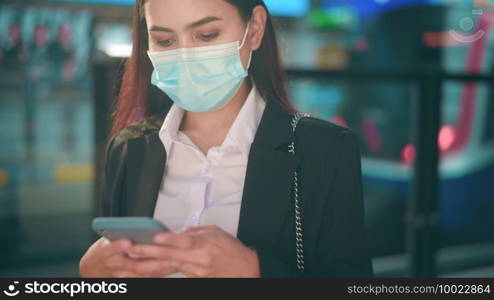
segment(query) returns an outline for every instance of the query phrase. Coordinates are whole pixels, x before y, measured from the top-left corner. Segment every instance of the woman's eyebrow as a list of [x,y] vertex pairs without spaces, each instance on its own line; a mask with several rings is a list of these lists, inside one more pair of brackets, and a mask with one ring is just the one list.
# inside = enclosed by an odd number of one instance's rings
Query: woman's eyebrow
[[[204,18],[190,24],[186,26],[186,29],[190,30],[209,23],[222,20],[223,19],[215,16],[209,16]],[[150,29],[150,31],[170,32],[173,32],[173,30],[169,28],[160,26],[153,25]]]
[[206,24],[209,23],[222,20],[221,18],[214,16],[209,16],[186,26],[187,29],[192,29]]

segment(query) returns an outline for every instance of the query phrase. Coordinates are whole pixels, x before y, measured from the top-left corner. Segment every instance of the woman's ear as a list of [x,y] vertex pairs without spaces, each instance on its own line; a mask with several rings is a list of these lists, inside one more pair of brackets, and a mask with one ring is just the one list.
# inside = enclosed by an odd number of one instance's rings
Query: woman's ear
[[259,5],[253,9],[253,13],[250,21],[248,39],[250,47],[252,51],[258,50],[261,46],[265,31],[267,17],[267,13],[264,7]]

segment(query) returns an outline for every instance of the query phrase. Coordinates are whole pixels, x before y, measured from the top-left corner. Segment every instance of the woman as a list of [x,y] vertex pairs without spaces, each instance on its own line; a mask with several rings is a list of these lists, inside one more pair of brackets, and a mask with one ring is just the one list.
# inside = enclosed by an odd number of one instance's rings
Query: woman
[[[130,240],[109,241],[102,237],[90,247],[79,263],[81,275],[91,277],[298,277],[371,277],[372,271],[365,235],[359,152],[356,135],[349,130],[315,118],[303,118],[294,134],[291,126],[294,110],[287,95],[284,72],[280,64],[272,21],[262,0],[137,0],[135,13],[133,53],[127,63],[114,118],[113,137],[108,145],[103,204],[103,216],[145,216],[157,219],[172,229],[173,233],[160,233],[155,238],[156,245],[133,244]],[[298,171],[298,192],[300,220],[295,218],[294,193],[294,171]],[[296,248],[296,220],[300,221],[301,235]],[[289,145],[296,139],[296,156],[289,152]]]

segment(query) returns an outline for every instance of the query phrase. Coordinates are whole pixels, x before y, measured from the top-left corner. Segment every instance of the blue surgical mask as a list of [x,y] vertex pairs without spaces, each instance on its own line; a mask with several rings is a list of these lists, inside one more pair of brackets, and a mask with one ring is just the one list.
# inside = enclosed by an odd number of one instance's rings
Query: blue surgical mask
[[[219,109],[229,103],[240,87],[244,78],[248,76],[247,70],[243,66],[240,55],[240,50],[245,43],[249,28],[248,23],[242,42],[237,41],[230,43],[202,47],[184,48],[159,52],[147,52],[154,67],[150,82],[168,95],[176,105],[187,111],[196,112],[207,112]],[[250,66],[252,55],[251,50],[248,65]]]

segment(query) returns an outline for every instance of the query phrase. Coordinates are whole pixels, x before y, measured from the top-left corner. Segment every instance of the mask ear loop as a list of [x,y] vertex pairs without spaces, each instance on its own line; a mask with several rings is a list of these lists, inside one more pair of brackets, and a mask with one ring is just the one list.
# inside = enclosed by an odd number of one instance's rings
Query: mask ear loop
[[246,28],[246,30],[243,37],[242,42],[238,49],[240,50],[244,45],[246,41],[247,36],[249,31],[250,21],[248,21]]
[[[241,44],[238,48],[240,50],[244,45],[246,41],[246,39],[248,35],[250,23],[250,21],[248,21],[245,33]],[[250,67],[252,58],[252,51],[250,51],[248,64],[247,67],[247,71]]]

